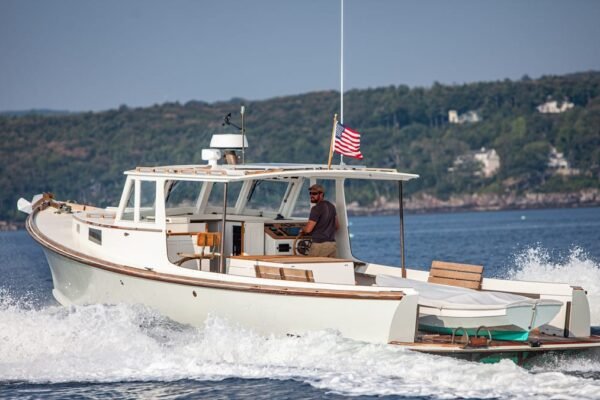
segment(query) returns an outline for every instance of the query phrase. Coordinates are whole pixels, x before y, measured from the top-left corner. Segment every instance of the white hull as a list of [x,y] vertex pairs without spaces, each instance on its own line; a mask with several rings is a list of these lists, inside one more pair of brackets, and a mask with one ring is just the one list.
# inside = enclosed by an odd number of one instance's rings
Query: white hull
[[53,295],[64,306],[97,303],[121,303],[144,304],[179,322],[201,327],[209,315],[218,316],[263,333],[286,334],[301,334],[307,331],[330,329],[338,331],[345,337],[368,342],[385,343],[396,340],[403,340],[414,335],[416,319],[411,311],[416,308],[416,296],[406,296],[401,300],[354,299],[330,297],[284,295],[220,289],[197,285],[179,284],[112,272],[73,260],[48,249],[44,248],[52,274],[54,286]]
[[530,331],[551,321],[561,309],[562,303],[555,300],[540,299],[536,300],[511,294],[476,291],[466,288],[452,287],[390,276],[379,276],[377,284],[401,287],[410,287],[419,291],[419,326],[421,330],[445,333],[460,332],[459,328],[474,333],[481,327],[481,334],[489,333],[495,337],[513,340],[526,340]]

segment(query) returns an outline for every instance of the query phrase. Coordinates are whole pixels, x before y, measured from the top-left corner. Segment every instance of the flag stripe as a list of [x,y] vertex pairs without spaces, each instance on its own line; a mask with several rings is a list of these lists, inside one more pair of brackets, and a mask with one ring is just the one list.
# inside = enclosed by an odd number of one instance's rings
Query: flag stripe
[[354,145],[358,147],[360,146],[360,140],[356,140],[347,138],[348,137],[343,137],[343,138],[339,140],[339,141],[347,143],[350,145]]
[[339,148],[343,150],[351,152],[353,151],[355,152],[361,150],[357,147],[351,146],[347,146],[347,145],[343,143],[337,142],[335,145],[336,148]]
[[335,130],[335,137],[334,150],[339,153],[353,158],[361,159],[364,157],[360,151],[360,133],[342,125],[343,124],[337,123]]

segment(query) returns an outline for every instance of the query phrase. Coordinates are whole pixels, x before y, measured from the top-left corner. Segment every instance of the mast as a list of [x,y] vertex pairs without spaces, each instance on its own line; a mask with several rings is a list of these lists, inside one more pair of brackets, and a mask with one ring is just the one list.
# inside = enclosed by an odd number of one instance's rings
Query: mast
[[246,164],[245,163],[245,123],[244,119],[245,111],[245,107],[246,106],[242,105],[240,110],[241,116],[241,121],[242,141],[242,165]]
[[343,116],[343,112],[344,108],[343,109],[344,79],[344,23],[343,12],[344,0],[340,0],[341,2],[341,32],[340,36],[341,40],[340,53],[340,124],[344,122]]
[[[341,31],[340,35],[341,41],[340,50],[341,48],[340,55],[340,122],[342,125],[344,121],[343,116],[343,108],[344,86],[344,26],[344,0],[340,0],[341,4]],[[340,155],[340,165],[343,165],[343,155]]]

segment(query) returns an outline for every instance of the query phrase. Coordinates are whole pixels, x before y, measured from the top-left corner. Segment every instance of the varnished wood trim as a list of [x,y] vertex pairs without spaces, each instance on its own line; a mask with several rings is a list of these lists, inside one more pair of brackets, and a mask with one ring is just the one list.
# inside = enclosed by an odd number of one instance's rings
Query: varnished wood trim
[[431,267],[432,270],[436,269],[453,271],[464,272],[479,274],[483,274],[483,266],[457,263],[441,261],[433,260]]
[[140,278],[184,285],[217,289],[280,295],[305,296],[337,298],[375,300],[401,300],[404,296],[403,291],[386,291],[370,292],[354,290],[316,289],[292,287],[285,287],[237,282],[232,282],[200,278],[186,277],[147,270],[143,270],[102,260],[67,248],[54,241],[42,234],[33,221],[39,210],[35,210],[29,216],[26,222],[26,229],[36,241],[46,248],[64,257],[83,264],[112,272]]
[[479,290],[481,289],[483,266],[447,262],[434,260],[432,263],[429,275],[428,282],[433,283],[456,286]]
[[229,257],[233,259],[246,260],[261,262],[286,263],[340,263],[344,262],[347,263],[353,260],[336,258],[326,257],[295,256],[285,255],[240,255]]
[[173,232],[167,231],[166,235],[168,236],[166,237],[177,236],[195,236],[199,234],[204,232]]

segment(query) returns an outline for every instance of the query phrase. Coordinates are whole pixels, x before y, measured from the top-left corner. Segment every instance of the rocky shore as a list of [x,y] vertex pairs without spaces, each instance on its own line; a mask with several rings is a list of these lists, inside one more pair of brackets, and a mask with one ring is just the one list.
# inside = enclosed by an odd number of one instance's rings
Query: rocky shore
[[[446,199],[442,199],[426,194],[421,194],[405,199],[404,207],[407,212],[418,213],[466,211],[481,211],[523,209],[558,208],[567,208],[600,206],[600,189],[587,189],[576,192],[564,193],[530,193],[519,195],[515,193],[497,194],[474,194],[456,195]],[[355,202],[348,205],[348,214],[355,215],[393,214],[398,212],[398,199],[387,199],[383,197],[368,206],[361,206]]]

